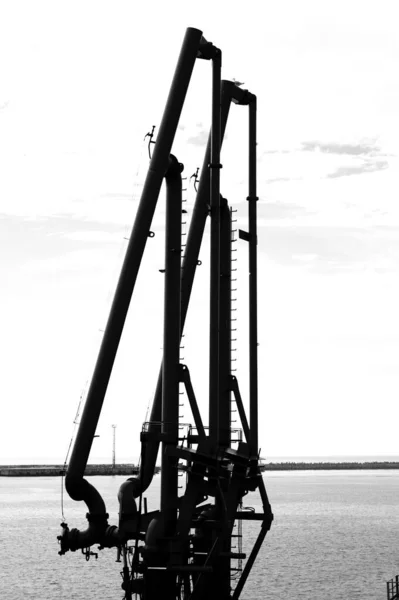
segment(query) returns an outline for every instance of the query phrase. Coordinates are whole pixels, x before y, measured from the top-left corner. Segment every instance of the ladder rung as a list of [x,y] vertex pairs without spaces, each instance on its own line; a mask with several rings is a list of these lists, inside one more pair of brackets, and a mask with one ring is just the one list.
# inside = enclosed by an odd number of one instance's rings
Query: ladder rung
[[[213,570],[211,566],[201,565],[171,565],[167,567],[168,572],[169,571],[186,572],[212,572],[212,569]],[[158,567],[149,567],[149,569],[155,569]]]
[[246,558],[246,554],[242,553],[224,552],[220,552],[219,556],[229,557],[231,558],[240,559],[244,559]]

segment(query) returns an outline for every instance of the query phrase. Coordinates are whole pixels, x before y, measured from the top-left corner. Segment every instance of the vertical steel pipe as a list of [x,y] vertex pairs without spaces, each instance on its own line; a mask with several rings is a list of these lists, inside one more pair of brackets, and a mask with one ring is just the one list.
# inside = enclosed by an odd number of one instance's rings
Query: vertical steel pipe
[[200,44],[202,32],[189,27],[186,32],[159,130],[158,138],[145,182],[136,217],[100,349],[87,397],[66,477],[66,488],[70,496],[76,500],[83,500],[82,492],[84,488],[79,485],[83,477],[108,384],[138,272],[146,243],[162,182],[168,163],[168,159]]
[[252,453],[257,455],[258,451],[258,343],[257,320],[257,199],[257,125],[256,121],[257,115],[257,107],[256,96],[252,95],[249,105],[249,187],[248,206],[249,228],[249,349],[249,365],[250,387],[249,402],[251,445]]
[[178,475],[176,458],[166,454],[168,445],[178,446],[179,408],[179,392],[180,370],[179,358],[180,344],[180,311],[181,299],[180,295],[181,265],[181,231],[182,209],[182,166],[175,157],[170,156],[170,165],[166,174],[166,184],[167,188],[166,201],[165,269],[164,306],[163,372],[162,383],[162,433],[161,486],[160,507],[165,524],[168,530],[164,532],[168,535],[173,535],[177,516],[177,487]]
[[214,444],[218,444],[219,398],[219,347],[220,325],[220,182],[221,112],[220,95],[221,87],[221,53],[219,50],[214,57],[212,63],[212,116],[210,170],[210,207],[211,213],[210,268],[210,324],[209,369],[209,436]]

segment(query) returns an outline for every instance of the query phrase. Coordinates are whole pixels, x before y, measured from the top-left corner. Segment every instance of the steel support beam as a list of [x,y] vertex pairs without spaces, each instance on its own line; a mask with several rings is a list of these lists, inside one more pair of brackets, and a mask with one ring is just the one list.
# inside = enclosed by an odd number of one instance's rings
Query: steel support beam
[[211,214],[210,251],[210,328],[209,351],[209,435],[212,444],[217,445],[219,434],[219,389],[220,367],[219,359],[220,353],[220,249],[220,171],[221,167],[220,160],[221,136],[221,106],[220,102],[221,82],[221,53],[219,50],[213,59],[212,64],[212,114],[210,171],[210,210]]
[[256,96],[252,95],[249,105],[249,192],[248,199],[249,241],[249,380],[250,384],[249,403],[250,429],[252,455],[258,455],[258,363],[257,298],[257,184],[257,146],[256,127],[257,109]]
[[188,368],[184,365],[180,365],[180,369],[181,375],[180,380],[185,386],[187,395],[197,431],[197,433],[200,439],[204,439],[206,434],[202,421],[191,380],[190,374]]
[[230,382],[231,380],[231,389],[234,394],[236,402],[237,408],[241,422],[242,428],[243,429],[246,441],[249,445],[251,443],[251,439],[250,430],[247,419],[241,396],[239,389],[237,378],[234,376],[232,376]]
[[255,561],[269,528],[268,524],[263,523],[257,539],[248,558],[239,580],[232,596],[232,600],[238,600],[238,599],[247,580],[249,574]]

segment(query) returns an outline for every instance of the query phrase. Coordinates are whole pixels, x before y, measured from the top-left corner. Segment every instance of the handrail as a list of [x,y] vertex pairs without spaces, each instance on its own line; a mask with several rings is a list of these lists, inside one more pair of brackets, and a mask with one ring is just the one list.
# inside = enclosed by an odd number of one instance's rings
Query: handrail
[[399,577],[397,574],[396,577],[387,582],[387,600],[398,600],[399,598]]

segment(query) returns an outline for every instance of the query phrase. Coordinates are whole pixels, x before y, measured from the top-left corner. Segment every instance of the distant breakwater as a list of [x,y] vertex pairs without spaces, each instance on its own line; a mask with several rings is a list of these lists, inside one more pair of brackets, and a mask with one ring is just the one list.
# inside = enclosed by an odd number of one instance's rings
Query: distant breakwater
[[399,469],[399,462],[313,462],[285,462],[283,463],[272,463],[262,464],[260,467],[262,471],[287,471],[320,470],[368,470]]
[[[64,465],[0,465],[0,476],[16,477],[43,476],[59,476],[65,474],[65,469]],[[114,468],[112,464],[90,464],[86,466],[85,473],[86,476],[111,475],[134,475],[138,473],[138,466],[133,464],[116,464]]]
[[[261,472],[270,471],[312,471],[316,470],[320,471],[337,470],[380,470],[387,469],[392,470],[399,469],[399,462],[288,462],[281,462],[277,463],[269,463],[260,465]],[[59,476],[65,474],[65,469],[64,465],[0,465],[0,476],[19,477]],[[115,466],[108,464],[93,464],[87,466],[85,472],[86,476],[124,475],[125,476],[138,474],[139,466],[132,464],[116,464]],[[155,473],[160,473],[160,467],[156,467]]]

